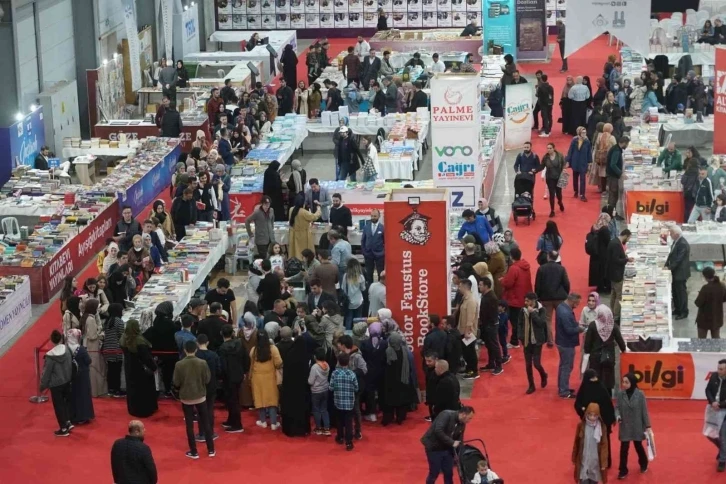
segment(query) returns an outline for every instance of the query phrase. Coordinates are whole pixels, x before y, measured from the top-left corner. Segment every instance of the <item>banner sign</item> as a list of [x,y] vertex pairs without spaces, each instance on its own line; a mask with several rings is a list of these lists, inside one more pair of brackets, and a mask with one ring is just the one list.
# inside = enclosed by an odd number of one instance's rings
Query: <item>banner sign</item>
[[[442,317],[449,313],[449,285],[443,282],[449,280],[449,266],[448,208],[445,201],[427,201],[422,199],[418,205],[411,205],[405,201],[384,201],[386,216],[385,232],[386,248],[385,254],[387,298],[394,319],[399,325],[409,349],[413,354],[420,388],[425,387],[425,378],[423,374],[421,350],[424,338],[430,328],[429,315],[436,314]],[[409,189],[414,198],[417,194],[416,190]]]
[[0,347],[4,346],[24,327],[29,323],[31,316],[31,302],[30,281],[29,277],[24,276],[21,284],[16,287],[14,292],[5,299],[0,306]]
[[505,149],[507,150],[520,148],[527,142],[531,140],[533,121],[534,98],[533,91],[534,84],[526,83],[522,84],[508,85],[505,88]]
[[674,221],[678,223],[684,223],[685,210],[683,192],[665,191],[624,191],[624,204],[626,215],[626,220],[630,220],[631,215],[638,214],[652,215],[655,220]]
[[492,45],[501,45],[505,54],[510,54],[516,58],[516,19],[515,21],[516,11],[515,0],[482,0],[483,36],[484,52],[488,52]]
[[621,375],[632,372],[638,380],[638,386],[644,393],[647,398],[705,400],[705,389],[712,373],[716,372],[719,360],[723,359],[723,354],[717,353],[640,353],[628,352],[621,355]]
[[517,49],[522,52],[527,51],[538,52],[544,50],[547,46],[547,40],[546,11],[545,0],[516,0],[516,15]]
[[450,209],[459,212],[469,208],[476,209],[483,178],[482,167],[479,161],[480,113],[480,101],[477,76],[455,75],[437,75],[432,80],[431,108],[432,118],[432,155],[434,186],[449,189]]
[[568,22],[565,40],[565,57],[568,57],[603,33],[607,32],[646,58],[649,54],[649,48],[651,0],[579,0],[567,2],[566,18],[573,21]]
[[173,0],[160,0],[160,4],[162,17],[162,25],[164,37],[165,51],[167,61],[171,62],[173,58],[173,31],[172,24]]
[[120,202],[120,210],[123,206],[130,205],[134,217],[138,216],[144,208],[153,202],[158,196],[161,191],[170,185],[172,175],[181,152],[181,147],[178,145],[168,154],[153,168],[124,192],[117,192],[117,197]]
[[714,143],[713,150],[714,154],[726,154],[726,48],[720,46],[716,46],[715,51],[715,59],[716,81],[714,96]]
[[122,6],[124,13],[124,23],[128,42],[129,54],[129,60],[131,71],[131,76],[132,90],[136,91],[142,87],[142,79],[140,61],[140,47],[135,8],[135,0],[121,0]]

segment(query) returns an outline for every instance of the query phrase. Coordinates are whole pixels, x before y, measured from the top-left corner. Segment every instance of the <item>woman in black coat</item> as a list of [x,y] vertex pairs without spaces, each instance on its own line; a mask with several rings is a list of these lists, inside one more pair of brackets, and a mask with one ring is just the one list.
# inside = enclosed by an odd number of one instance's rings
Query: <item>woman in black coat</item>
[[219,209],[219,204],[216,195],[216,186],[212,183],[211,178],[208,172],[203,172],[199,174],[199,185],[197,190],[195,190],[194,197],[195,201],[205,204],[203,210],[198,205],[197,219],[200,221],[213,222],[215,210]]
[[376,391],[382,398],[382,387],[384,371],[386,366],[386,350],[388,346],[387,342],[382,336],[382,327],[381,323],[377,322],[371,324],[368,329],[369,334],[369,338],[362,341],[360,346],[360,350],[367,366],[367,371],[365,381],[365,389],[360,401],[365,403],[365,409],[364,414],[371,420],[375,417],[377,408],[376,401]]
[[586,239],[586,251],[589,256],[589,270],[588,285],[592,287],[596,287],[598,292],[610,292],[610,282],[606,272],[607,258],[607,248],[611,239],[610,234],[609,225],[611,218],[607,213],[601,213],[596,223],[592,226],[591,230]]
[[173,317],[173,304],[169,301],[164,301],[156,306],[154,311],[155,317],[151,327],[145,331],[143,336],[150,342],[151,346],[155,351],[164,352],[174,352],[174,354],[164,354],[158,356],[158,361],[160,368],[165,391],[169,395],[171,391],[173,374],[175,365],[179,358],[177,354],[178,348],[175,338],[175,333],[181,329],[179,325],[174,322]]
[[263,181],[263,194],[271,198],[271,206],[274,211],[276,221],[286,221],[285,212],[283,207],[282,186],[282,181],[279,173],[280,163],[277,161],[273,161],[265,171]]
[[586,331],[583,352],[589,356],[589,368],[595,370],[608,392],[613,389],[615,382],[615,344],[617,344],[622,352],[626,352],[626,346],[621,334],[619,325],[615,324],[612,311],[606,305],[602,304],[596,308],[596,320],[590,323]]
[[125,300],[129,298],[127,287],[127,280],[130,273],[130,267],[127,263],[118,267],[108,278],[108,287],[111,297],[109,301],[111,303],[117,303],[123,305]]
[[282,432],[289,437],[302,436],[310,435],[310,391],[307,382],[310,365],[309,355],[304,338],[297,336],[284,355],[282,391],[280,398],[282,421]]
[[120,344],[124,355],[124,369],[127,391],[127,408],[130,415],[141,418],[149,417],[155,413],[158,408],[157,393],[154,374],[157,368],[151,353],[151,344],[141,334],[138,320],[132,319],[127,322]]
[[288,86],[294,89],[297,84],[297,69],[298,59],[296,54],[293,49],[292,45],[288,44],[284,49],[280,61],[282,65],[282,75]]
[[67,332],[67,345],[73,358],[77,365],[77,370],[74,377],[71,381],[71,422],[76,425],[87,423],[95,417],[92,399],[90,372],[91,359],[85,347],[80,344],[81,336],[81,331],[78,329],[72,329]]
[[390,335],[388,341],[388,347],[385,352],[386,362],[383,378],[383,414],[382,425],[385,426],[393,422],[395,413],[396,424],[402,424],[405,419],[409,407],[415,400],[415,391],[411,383],[410,372],[417,371],[409,365],[408,350],[403,341],[403,337],[400,333],[396,332]]
[[108,392],[111,397],[121,397],[124,395],[121,390],[121,374],[123,359],[119,342],[123,334],[124,328],[124,322],[122,319],[123,305],[118,303],[111,303],[107,309],[108,316],[104,324],[104,339],[101,347],[106,364]]
[[[590,369],[585,371],[580,388],[578,390],[574,405],[575,411],[581,420],[584,418],[586,409],[590,403],[596,403],[600,406],[601,417],[607,428],[608,448],[610,451],[611,431],[612,427],[615,422],[615,412],[610,393],[603,385],[598,378],[597,374],[594,370]],[[611,459],[610,452],[608,452],[608,468],[611,468]]]

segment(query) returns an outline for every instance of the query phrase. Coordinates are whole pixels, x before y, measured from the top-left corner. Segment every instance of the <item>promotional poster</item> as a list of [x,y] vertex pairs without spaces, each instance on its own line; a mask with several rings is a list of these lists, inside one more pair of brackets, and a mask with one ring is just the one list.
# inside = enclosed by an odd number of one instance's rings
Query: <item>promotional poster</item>
[[526,83],[525,84],[507,85],[506,88],[505,121],[505,149],[507,150],[520,148],[527,142],[531,140],[533,122],[534,96],[533,88],[534,84]]
[[498,45],[502,47],[505,54],[510,54],[516,58],[516,7],[514,4],[515,0],[483,0],[482,6],[484,51],[488,51],[491,45]]
[[547,36],[546,15],[545,0],[516,0],[517,42],[517,47],[520,52],[535,52],[544,50],[547,45]]
[[0,184],[6,183],[10,178],[13,168],[22,165],[33,167],[35,158],[39,153],[41,148],[45,143],[45,127],[42,106],[26,115],[24,119],[6,128],[0,128]]

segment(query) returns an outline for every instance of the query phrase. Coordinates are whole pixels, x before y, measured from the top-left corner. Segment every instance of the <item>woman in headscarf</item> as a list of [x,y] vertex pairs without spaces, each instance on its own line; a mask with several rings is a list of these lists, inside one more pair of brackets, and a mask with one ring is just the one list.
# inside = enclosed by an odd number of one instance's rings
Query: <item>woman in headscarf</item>
[[271,202],[271,206],[274,211],[275,217],[275,221],[281,221],[285,220],[282,193],[282,183],[279,172],[280,164],[278,161],[273,161],[265,171],[263,178],[263,195],[270,197]]
[[589,109],[592,109],[592,93],[593,91],[591,82],[589,76],[583,76],[582,79],[582,84],[586,86],[590,94],[586,102]]
[[166,239],[175,239],[174,226],[171,217],[165,208],[165,202],[158,198],[153,204],[153,209],[149,214],[148,219],[152,220],[156,217],[159,221],[164,235]]
[[78,329],[71,329],[68,333],[66,339],[66,343],[74,361],[77,363],[77,370],[75,376],[71,381],[71,423],[75,425],[87,423],[91,420],[95,418],[91,392],[90,371],[91,359],[87,350],[81,344],[81,331]]
[[140,274],[144,276],[141,280],[142,282],[146,282],[146,277],[144,265],[144,259],[150,257],[148,249],[144,247],[143,239],[141,235],[137,234],[132,237],[133,247],[128,252],[128,264],[132,271],[133,276],[137,278]]
[[121,397],[125,394],[121,392],[121,373],[123,358],[121,353],[120,342],[124,329],[124,323],[122,318],[123,310],[123,305],[115,303],[109,305],[107,318],[104,325],[104,337],[101,349],[106,365],[106,376],[109,396],[114,397]]
[[131,270],[129,264],[125,264],[118,267],[108,278],[108,285],[111,296],[110,303],[118,303],[123,305],[125,300],[129,299],[130,293],[135,287],[135,280],[130,275]]
[[595,321],[597,317],[596,309],[600,304],[600,297],[598,292],[594,291],[588,294],[586,305],[582,310],[580,319],[579,324],[584,327],[588,327],[591,323]]
[[311,229],[311,223],[319,219],[321,215],[320,205],[316,203],[314,213],[304,207],[305,198],[302,194],[298,194],[294,199],[293,206],[290,210],[289,226],[289,239],[288,254],[290,258],[294,257],[299,260],[303,259],[302,251],[306,249],[314,251],[315,247],[313,236]]
[[600,409],[597,403],[591,403],[586,409],[584,417],[578,425],[576,431],[572,454],[575,482],[583,484],[594,484],[607,482],[608,444],[606,434],[606,426],[602,420]]
[[608,293],[610,288],[610,281],[606,270],[607,262],[607,249],[610,242],[610,235],[609,226],[611,219],[610,215],[601,212],[597,220],[586,237],[585,250],[589,257],[588,284],[591,287],[595,287],[598,292]]
[[311,84],[312,88],[308,96],[308,113],[307,111],[308,118],[313,119],[319,116],[322,99],[321,85],[316,82]]
[[636,117],[640,117],[642,114],[642,106],[647,90],[646,86],[644,84],[643,80],[639,78],[635,78],[633,90],[629,97],[630,97],[631,101],[630,106],[630,115]]
[[615,413],[613,403],[610,394],[605,388],[599,380],[597,374],[594,370],[586,370],[583,376],[582,382],[575,398],[574,408],[580,419],[584,418],[587,407],[592,403],[597,404],[601,411],[601,417],[603,422],[606,426],[606,430],[608,450],[608,460],[607,467],[611,468],[610,443],[612,426],[615,422]]
[[[304,338],[299,335],[294,340],[290,339],[291,343],[286,351],[286,356],[283,356],[282,385],[282,390],[280,402],[282,421],[282,432],[289,437],[310,435],[310,404],[311,400],[308,379],[310,368],[310,358]],[[287,326],[284,330],[291,330]]]
[[593,103],[595,108],[602,106],[603,102],[607,99],[607,84],[605,79],[599,76],[596,80],[597,89],[593,96]]
[[391,334],[388,339],[388,347],[385,351],[386,361],[383,378],[383,414],[382,425],[386,426],[394,421],[394,414],[396,423],[402,424],[405,419],[409,406],[415,402],[414,389],[411,384],[410,373],[416,369],[411,368],[407,348],[401,334],[396,332]]
[[501,67],[503,73],[500,82],[501,85],[504,86],[511,84],[513,80],[513,74],[517,69],[513,56],[509,54],[504,55],[505,65]]
[[365,389],[361,399],[365,406],[363,414],[363,419],[374,422],[377,420],[376,415],[377,408],[376,403],[376,391],[381,399],[382,397],[382,388],[383,376],[386,365],[386,350],[388,346],[387,340],[383,338],[383,328],[381,322],[374,322],[368,328],[369,337],[360,343],[360,350],[367,366],[367,371],[365,381]]
[[293,343],[293,335],[292,328],[288,326],[283,326],[285,327],[279,328],[279,332],[280,340],[276,343],[276,347],[277,347],[284,364],[287,364],[286,358],[287,352],[292,347]]
[[495,239],[499,244],[501,249],[504,254],[507,261],[508,265],[511,265],[511,256],[510,256],[512,248],[520,248],[517,242],[514,238],[512,229],[506,228],[503,233],[503,239],[501,242],[497,240],[498,238],[495,233]]
[[[173,313],[174,307],[172,302],[165,301],[158,304],[153,311],[154,317],[152,325],[144,331],[143,335],[151,344],[155,351],[162,352],[177,352],[178,348],[175,338],[175,333],[180,329],[173,319],[174,315]],[[160,369],[165,393],[169,396],[171,395],[172,379],[175,365],[179,358],[175,353],[163,354],[158,356],[158,362]]]
[[297,194],[304,194],[305,185],[307,180],[306,172],[302,167],[300,160],[294,159],[291,163],[291,173],[287,183],[288,191],[288,197],[293,200]]
[[573,101],[568,97],[570,90],[574,84],[574,76],[567,76],[565,85],[563,87],[559,103],[561,110],[561,116],[562,130],[563,134],[568,134],[572,132],[572,121],[573,115],[572,111],[573,107]]
[[286,44],[280,58],[280,62],[282,65],[282,76],[285,80],[288,86],[292,87],[297,85],[297,69],[298,59],[291,44]]
[[130,415],[141,418],[148,417],[155,413],[158,408],[157,393],[154,374],[157,368],[151,353],[151,345],[141,334],[138,320],[132,319],[127,322],[120,344],[124,355],[124,372],[127,390],[127,408]]
[[[480,262],[473,266],[473,269],[476,275],[475,279],[477,282],[477,287],[479,281],[486,278],[492,283],[492,288],[494,283],[494,279],[492,274],[489,269],[488,264],[484,262]],[[478,287],[476,292],[478,293]]]
[[91,298],[99,300],[98,314],[104,317],[109,305],[109,301],[104,291],[100,288],[99,288],[97,279],[93,278],[88,278],[84,283],[83,287],[79,296],[83,299]]
[[637,454],[641,474],[648,470],[648,459],[643,444],[646,432],[650,431],[651,426],[644,393],[637,386],[637,379],[633,373],[628,373],[622,378],[621,389],[616,398],[615,415],[619,424],[620,456],[618,479],[624,479],[628,473],[627,465],[630,443],[632,442]]
[[83,335],[86,348],[89,352],[91,361],[90,370],[90,379],[93,397],[96,397],[107,394],[106,373],[105,362],[100,353],[103,336],[103,326],[100,317],[98,313],[99,303],[98,299],[86,299],[84,306],[83,313],[80,319],[80,329]]
[[60,308],[62,317],[67,309],[67,301],[74,295],[77,288],[77,279],[73,276],[66,276],[64,280],[64,285],[60,293],[59,299],[60,301]]
[[[503,290],[500,279],[507,273],[507,264],[505,256],[498,243],[494,241],[491,241],[485,244],[484,249],[489,258],[487,265],[487,267],[493,279],[493,288],[498,298],[502,297]],[[477,270],[477,263],[474,267],[475,271]]]
[[588,178],[587,182],[589,185],[596,186],[598,190],[598,193],[602,193],[602,189],[600,175],[600,167],[597,162],[596,157],[601,136],[602,136],[605,122],[598,122],[596,126],[594,137],[592,141],[592,160],[593,160],[588,169]]
[[295,113],[301,115],[308,116],[309,110],[308,105],[308,101],[310,93],[306,87],[305,82],[301,80],[298,83],[294,92],[294,109]]
[[367,323],[362,321],[354,324],[352,330],[352,337],[354,346],[360,347],[362,342],[366,339],[366,334],[368,327]]
[[250,373],[254,405],[258,412],[257,426],[267,428],[266,416],[269,414],[271,426],[270,427],[273,431],[278,429],[280,425],[277,419],[277,408],[279,404],[279,396],[277,372],[282,368],[282,360],[278,350],[270,341],[270,336],[263,330],[258,333],[257,343],[250,353],[251,366]]
[[229,221],[231,217],[230,202],[229,192],[231,187],[231,180],[229,176],[226,172],[225,165],[221,164],[214,165],[213,187],[216,187],[217,193],[216,193],[219,209],[217,220],[220,221]]
[[589,368],[597,372],[599,378],[608,390],[612,390],[614,386],[615,352],[615,343],[619,346],[621,352],[626,352],[626,347],[619,326],[615,324],[612,312],[606,305],[602,304],[596,308],[596,318],[587,328],[583,349],[585,354],[589,355]]
[[73,296],[67,299],[65,306],[66,308],[62,320],[63,330],[63,334],[66,335],[70,329],[80,329],[81,309],[80,310],[81,302],[81,298],[77,296]]
[[606,191],[607,173],[606,175],[607,159],[607,153],[617,142],[615,138],[612,134],[613,130],[613,126],[609,123],[605,123],[603,126],[602,133],[595,148],[595,152],[593,160],[598,167],[599,183],[599,193]]
[[392,311],[387,308],[380,308],[377,313],[378,319],[382,326],[382,334],[384,338],[388,338],[392,334],[397,332],[400,333],[400,329],[398,324],[392,319]]
[[280,331],[281,328],[279,323],[276,321],[269,321],[264,324],[264,330],[270,339],[270,343],[274,345],[279,341]]
[[[249,312],[245,312],[242,322],[243,324],[239,332],[239,336],[244,350],[248,355],[256,345],[258,337],[257,322],[255,316]],[[240,388],[240,403],[241,407],[248,408],[254,407],[252,392],[251,382],[250,378],[245,378]]]
[[102,274],[108,274],[110,267],[118,262],[118,256],[119,250],[118,246],[115,242],[111,242],[108,246],[107,253],[103,261],[102,268]]
[[176,163],[175,170],[172,176],[170,188],[170,197],[174,199],[177,188],[181,181],[180,176],[186,174],[186,164],[180,161]]
[[176,69],[177,75],[176,88],[186,88],[188,84],[189,77],[186,69],[182,60],[178,60]]

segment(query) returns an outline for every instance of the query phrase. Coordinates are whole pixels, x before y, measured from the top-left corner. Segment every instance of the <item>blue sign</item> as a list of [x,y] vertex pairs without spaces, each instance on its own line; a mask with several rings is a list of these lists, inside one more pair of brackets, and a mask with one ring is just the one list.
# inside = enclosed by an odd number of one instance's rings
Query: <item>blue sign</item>
[[60,167],[61,163],[61,162],[60,158],[48,158],[48,164],[50,169],[55,169]]
[[143,210],[147,206],[153,202],[164,189],[170,185],[173,172],[178,161],[181,151],[181,146],[177,145],[164,159],[124,192],[118,192],[117,196],[120,202],[120,209],[127,205],[131,207],[132,211],[134,217],[138,216]]
[[510,54],[516,58],[516,13],[515,0],[483,0],[482,5],[483,31],[484,53],[488,52],[492,44],[502,46],[505,54]]
[[5,128],[0,128],[0,186],[9,180],[12,170],[19,165],[27,165],[33,168],[35,159],[45,142],[45,137],[42,107],[38,107],[34,112],[28,114],[23,120]]

